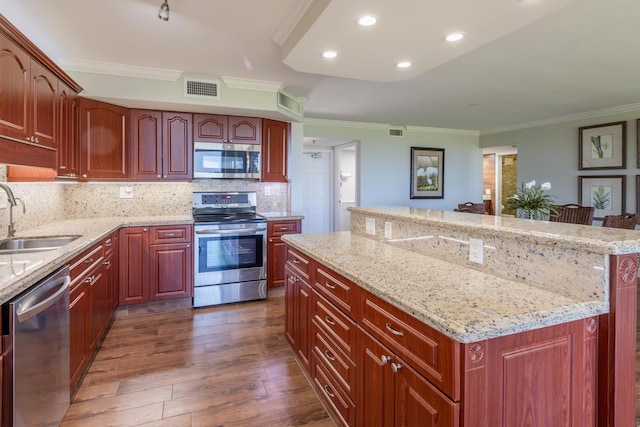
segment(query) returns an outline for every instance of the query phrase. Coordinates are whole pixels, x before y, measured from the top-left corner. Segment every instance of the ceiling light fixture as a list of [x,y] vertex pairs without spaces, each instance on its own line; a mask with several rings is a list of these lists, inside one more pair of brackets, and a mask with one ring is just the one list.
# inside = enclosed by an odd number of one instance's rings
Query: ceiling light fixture
[[322,53],[322,55],[323,57],[329,59],[337,57],[337,52],[333,51],[326,51]]
[[367,15],[358,19],[357,23],[361,26],[371,26],[377,23],[378,18],[372,15]]
[[411,67],[412,63],[408,61],[401,61],[396,64],[397,68],[407,68]]
[[449,42],[453,42],[461,40],[465,37],[465,34],[461,32],[455,32],[457,33],[452,33],[445,36],[445,41]]
[[168,21],[169,19],[169,9],[168,0],[164,0],[159,10],[158,14],[158,18],[164,21]]

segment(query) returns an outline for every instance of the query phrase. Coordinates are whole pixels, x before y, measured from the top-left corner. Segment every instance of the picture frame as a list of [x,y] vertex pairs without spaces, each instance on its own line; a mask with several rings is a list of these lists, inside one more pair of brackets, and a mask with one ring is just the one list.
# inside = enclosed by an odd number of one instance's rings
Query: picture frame
[[622,121],[597,125],[582,127],[579,128],[579,170],[618,169],[626,169],[626,122]]
[[594,206],[594,219],[602,219],[607,215],[620,215],[624,212],[626,191],[625,187],[626,183],[626,176],[622,175],[611,175],[607,176],[579,176],[579,204],[583,206]]
[[411,147],[411,163],[410,196],[411,199],[444,199],[444,149],[438,148]]
[[636,138],[636,145],[638,150],[637,153],[637,168],[639,168],[640,170],[640,134],[637,132],[640,132],[640,119],[636,119],[636,131],[637,129]]

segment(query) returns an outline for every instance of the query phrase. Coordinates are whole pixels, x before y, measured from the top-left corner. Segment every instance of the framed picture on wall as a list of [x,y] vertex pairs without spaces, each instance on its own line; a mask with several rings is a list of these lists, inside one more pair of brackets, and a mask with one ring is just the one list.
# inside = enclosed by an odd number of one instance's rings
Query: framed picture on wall
[[411,147],[411,163],[410,198],[415,199],[444,198],[444,149],[430,148]]
[[626,178],[623,174],[613,176],[579,176],[579,204],[585,206],[594,206],[594,219],[601,219],[607,215],[618,215],[622,214],[625,208],[625,182]]
[[579,170],[614,169],[624,169],[626,166],[626,121],[583,127],[579,127]]

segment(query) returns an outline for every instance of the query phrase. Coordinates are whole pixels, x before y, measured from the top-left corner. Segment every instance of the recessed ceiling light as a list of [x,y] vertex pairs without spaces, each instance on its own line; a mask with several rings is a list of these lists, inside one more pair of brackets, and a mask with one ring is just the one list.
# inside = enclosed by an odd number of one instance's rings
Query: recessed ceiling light
[[445,41],[449,42],[453,42],[458,41],[464,38],[465,36],[465,34],[461,32],[457,32],[455,33],[451,33],[445,36]]
[[322,55],[323,57],[328,59],[337,57],[337,52],[335,51],[326,51],[322,53]]
[[367,15],[358,19],[357,23],[361,26],[370,26],[376,24],[378,19],[375,16],[371,15]]
[[412,63],[408,61],[401,61],[396,64],[397,68],[407,68],[411,67]]

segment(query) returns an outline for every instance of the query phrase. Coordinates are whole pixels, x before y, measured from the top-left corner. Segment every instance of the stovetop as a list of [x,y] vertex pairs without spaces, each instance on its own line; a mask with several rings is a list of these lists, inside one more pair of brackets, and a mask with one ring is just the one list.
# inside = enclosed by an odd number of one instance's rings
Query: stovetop
[[264,221],[266,219],[256,213],[256,192],[194,192],[192,208],[193,215],[195,223],[246,222]]

